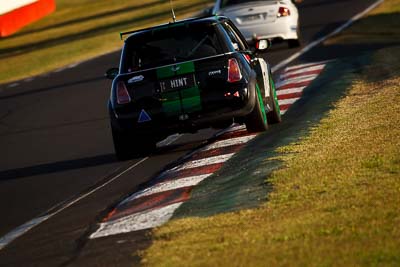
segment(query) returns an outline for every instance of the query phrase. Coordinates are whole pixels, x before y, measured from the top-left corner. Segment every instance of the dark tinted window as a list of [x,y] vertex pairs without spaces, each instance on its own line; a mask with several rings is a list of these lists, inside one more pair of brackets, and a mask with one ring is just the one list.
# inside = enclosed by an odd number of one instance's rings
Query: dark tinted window
[[128,72],[156,67],[164,65],[217,55],[223,53],[218,40],[214,25],[206,24],[182,24],[180,25],[173,25],[163,28],[137,34],[127,40],[124,53],[123,72]]

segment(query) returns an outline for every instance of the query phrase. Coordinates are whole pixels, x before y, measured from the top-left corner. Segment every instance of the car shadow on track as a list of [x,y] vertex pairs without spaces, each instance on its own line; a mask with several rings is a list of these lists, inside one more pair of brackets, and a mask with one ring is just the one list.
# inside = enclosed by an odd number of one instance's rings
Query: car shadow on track
[[63,161],[49,163],[43,164],[20,168],[5,170],[0,172],[0,181],[3,181],[17,179],[34,176],[54,173],[71,170],[92,167],[100,165],[108,164],[118,162],[114,154],[106,154],[97,156],[78,159]]

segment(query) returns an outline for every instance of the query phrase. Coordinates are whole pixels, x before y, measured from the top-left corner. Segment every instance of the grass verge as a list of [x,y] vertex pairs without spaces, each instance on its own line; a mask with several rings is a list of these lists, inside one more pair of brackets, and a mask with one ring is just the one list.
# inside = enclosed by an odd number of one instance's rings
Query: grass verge
[[[123,43],[119,38],[119,31],[133,30],[152,26],[171,21],[171,13],[169,0],[120,1],[115,0],[58,0],[56,12],[34,24],[28,26],[16,34],[7,38],[0,39],[0,84],[42,73],[67,65],[119,49]],[[174,2],[176,14],[181,19],[200,12],[212,1],[196,0],[180,0]]]
[[[154,230],[154,244],[143,253],[142,263],[149,266],[359,266],[400,266],[400,260],[400,115],[400,46],[392,45],[348,60],[360,61],[359,57],[367,59],[368,64],[332,83],[331,87],[344,87],[346,93],[334,106],[323,119],[310,130],[308,135],[290,144],[277,149],[278,156],[265,159],[263,165],[279,159],[285,167],[274,172],[267,180],[274,190],[268,194],[268,202],[257,208],[200,218],[194,217],[174,220],[164,226]],[[393,43],[400,30],[395,27],[400,6],[400,0],[388,0],[367,17],[339,36],[325,44],[370,43]]]

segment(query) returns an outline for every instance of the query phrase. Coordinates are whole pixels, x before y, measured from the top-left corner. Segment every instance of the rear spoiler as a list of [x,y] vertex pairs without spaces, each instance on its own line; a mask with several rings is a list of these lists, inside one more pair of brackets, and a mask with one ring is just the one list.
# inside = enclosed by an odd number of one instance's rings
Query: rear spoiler
[[[123,36],[138,32],[143,31],[154,29],[155,29],[161,26],[166,26],[175,24],[176,22],[172,23],[171,22],[163,24],[153,27],[142,29],[130,31],[125,32],[121,32],[119,33],[121,41],[122,39],[123,41]],[[184,22],[189,20],[193,20],[210,17],[209,15],[205,15],[207,16],[202,16],[189,19],[178,21],[177,22]],[[217,14],[215,14],[211,16],[213,16],[217,18],[226,18]]]
[[121,32],[119,33],[121,41],[122,39],[123,41],[123,36],[137,32],[137,30],[135,31]]

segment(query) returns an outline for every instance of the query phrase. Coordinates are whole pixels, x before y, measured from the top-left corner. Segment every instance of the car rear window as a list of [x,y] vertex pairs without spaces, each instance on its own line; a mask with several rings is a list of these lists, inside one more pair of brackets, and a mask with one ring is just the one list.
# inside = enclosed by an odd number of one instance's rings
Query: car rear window
[[221,8],[224,8],[225,7],[234,5],[247,3],[252,2],[264,2],[267,0],[223,0],[221,3]]
[[144,32],[136,34],[128,39],[124,49],[123,72],[130,72],[145,69],[191,60],[217,55],[223,53],[222,49],[217,37],[215,25],[207,24],[184,24],[180,25],[172,25],[167,27]]

